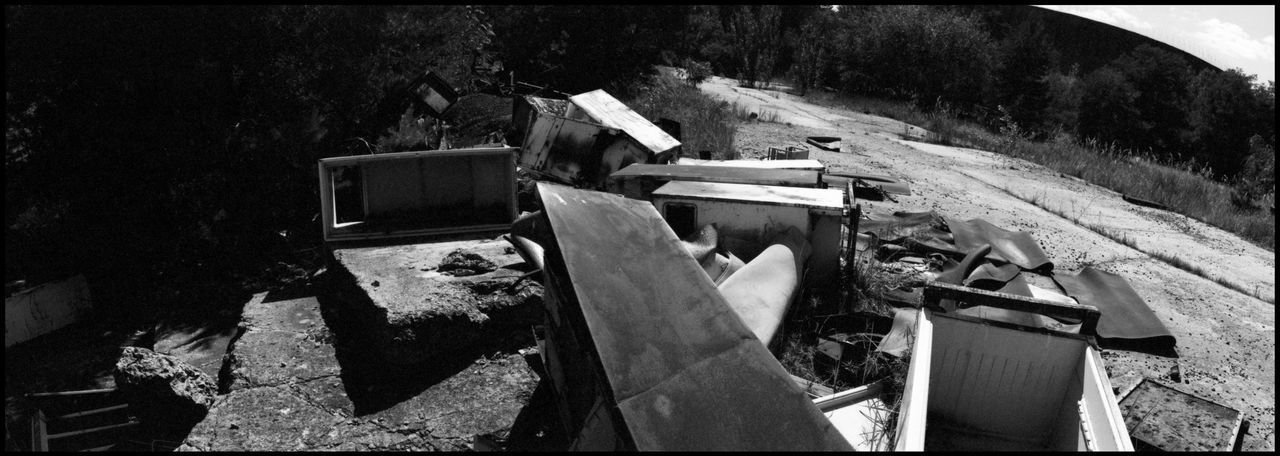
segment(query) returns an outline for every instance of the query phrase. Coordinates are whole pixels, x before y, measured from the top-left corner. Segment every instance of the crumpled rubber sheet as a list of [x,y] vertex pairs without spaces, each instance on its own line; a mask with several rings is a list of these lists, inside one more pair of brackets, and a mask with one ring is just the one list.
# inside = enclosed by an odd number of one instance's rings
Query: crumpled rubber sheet
[[1051,271],[1054,266],[1038,243],[1026,232],[1005,230],[981,219],[972,219],[964,222],[951,218],[945,218],[953,236],[956,248],[962,251],[968,252],[984,244],[990,245],[994,254],[998,255],[1000,260],[1017,265],[1026,270]]
[[1143,351],[1158,351],[1173,350],[1177,340],[1123,276],[1089,267],[1076,274],[1056,274],[1053,279],[1069,295],[1085,305],[1096,307],[1102,313],[1097,325],[1097,335],[1101,344]]
[[1023,269],[1048,272],[1054,266],[1043,250],[1030,233],[1003,229],[981,219],[972,219],[968,221],[942,217],[932,211],[920,212],[897,211],[891,214],[869,213],[866,220],[859,221],[859,232],[872,234],[886,243],[904,245],[907,249],[929,253],[936,252],[961,257],[985,244],[992,246],[985,258],[999,262],[1014,264]]

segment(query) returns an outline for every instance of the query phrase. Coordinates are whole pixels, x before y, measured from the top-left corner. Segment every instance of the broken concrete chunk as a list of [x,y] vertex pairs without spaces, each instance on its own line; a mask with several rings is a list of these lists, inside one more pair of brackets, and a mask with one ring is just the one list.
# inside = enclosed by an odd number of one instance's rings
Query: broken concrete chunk
[[443,274],[457,276],[468,276],[481,274],[493,271],[497,268],[494,263],[475,253],[458,250],[454,250],[443,259],[437,268],[438,271]]
[[164,428],[180,428],[194,424],[204,417],[216,400],[217,388],[215,380],[201,370],[174,357],[138,347],[124,347],[113,373],[117,387],[126,398],[142,422]]

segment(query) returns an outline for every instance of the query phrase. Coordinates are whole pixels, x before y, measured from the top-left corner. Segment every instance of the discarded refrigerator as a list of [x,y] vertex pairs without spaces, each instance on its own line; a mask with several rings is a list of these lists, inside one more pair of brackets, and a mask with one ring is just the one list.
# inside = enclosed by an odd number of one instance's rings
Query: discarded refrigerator
[[515,171],[515,148],[476,148],[395,153],[327,158],[319,161],[319,178],[324,241],[328,242],[491,231],[508,229],[517,214]]
[[[916,315],[915,338],[897,425],[896,450],[915,451],[1130,451],[1134,449],[1098,350],[1089,336],[991,321],[950,313],[921,310]],[[1060,306],[1034,299],[1022,299],[1031,304],[1030,311],[1080,311],[1087,321],[1096,317],[1096,309],[1086,306]],[[1086,321],[1085,328],[1093,328],[1094,322]],[[1002,294],[985,292],[988,297]]]
[[652,192],[652,202],[678,236],[683,237],[697,230],[704,225],[714,223],[722,236],[721,242],[730,252],[748,262],[765,247],[771,234],[793,227],[805,236],[813,250],[808,264],[810,283],[822,283],[835,278],[839,268],[839,258],[841,227],[848,198],[843,190],[706,182],[672,181]]
[[820,172],[811,170],[754,168],[745,167],[675,165],[633,164],[614,173],[609,177],[607,187],[609,192],[623,195],[633,199],[650,200],[653,191],[670,181],[692,181],[768,185],[811,188],[823,188]]

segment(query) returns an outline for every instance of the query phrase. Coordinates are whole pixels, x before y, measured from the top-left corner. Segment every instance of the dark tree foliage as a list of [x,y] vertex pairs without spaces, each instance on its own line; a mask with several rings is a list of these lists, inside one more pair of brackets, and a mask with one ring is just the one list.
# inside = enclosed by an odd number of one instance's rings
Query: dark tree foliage
[[841,9],[844,31],[840,60],[842,85],[851,92],[886,96],[896,99],[913,99],[922,109],[932,109],[941,103],[968,109],[981,104],[985,89],[989,86],[995,57],[995,46],[976,18],[929,7],[892,5]]
[[1187,89],[1191,74],[1189,65],[1180,56],[1156,47],[1144,44],[1116,60],[1112,65],[1120,71],[1131,85],[1140,91],[1134,103],[1141,117],[1136,129],[1127,133],[1138,147],[1148,148],[1158,156],[1172,158],[1180,156],[1184,149],[1182,138],[1187,127],[1185,106],[1187,101]]
[[994,75],[997,99],[996,103],[1005,107],[1016,123],[1033,132],[1042,132],[1046,131],[1045,118],[1049,100],[1047,75],[1056,65],[1054,48],[1045,32],[1042,24],[1037,21],[1026,21],[1000,43],[999,62]]
[[482,17],[462,6],[192,6],[188,7],[56,6],[8,6],[6,10],[6,230],[20,241],[6,242],[6,278],[20,272],[30,279],[69,270],[137,277],[187,259],[224,270],[253,268],[256,256],[284,246],[279,232],[313,238],[318,230],[311,218],[317,211],[315,165],[317,158],[348,153],[349,138],[374,138],[395,121],[410,103],[406,83],[429,69],[464,84],[472,59],[489,38]]
[[1135,104],[1139,92],[1125,79],[1123,74],[1111,67],[1102,67],[1088,74],[1082,81],[1082,89],[1078,120],[1078,133],[1083,137],[1096,139],[1105,142],[1115,142],[1119,147],[1132,148],[1135,144],[1128,135],[1137,128],[1139,121],[1139,113]]
[[607,5],[507,5],[484,7],[493,21],[495,37],[493,50],[516,80],[551,87],[562,92],[575,93],[604,88],[617,96],[625,98],[630,87],[651,73],[653,64],[659,63],[662,51],[674,48],[691,10],[689,6]]
[[[1209,166],[1215,174],[1222,176],[1234,176],[1240,172],[1249,153],[1249,139],[1258,132],[1264,129],[1265,121],[1258,109],[1257,99],[1253,91],[1253,76],[1247,76],[1235,68],[1224,72],[1202,71],[1191,82],[1188,112],[1188,122],[1191,129],[1190,140],[1193,154],[1196,160]],[[1267,115],[1274,116],[1274,110]]]

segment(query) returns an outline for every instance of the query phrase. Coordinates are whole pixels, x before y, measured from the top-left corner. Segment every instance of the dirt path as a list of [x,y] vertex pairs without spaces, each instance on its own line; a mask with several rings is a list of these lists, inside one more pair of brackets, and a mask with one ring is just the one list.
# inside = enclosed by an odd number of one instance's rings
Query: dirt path
[[[1222,230],[1177,214],[1128,204],[1115,192],[1053,171],[1039,165],[983,151],[900,140],[905,135],[920,136],[921,130],[895,120],[813,105],[789,94],[736,87],[732,80],[714,77],[700,86],[705,92],[740,105],[774,122],[750,122],[740,126],[735,146],[744,158],[760,157],[769,146],[803,144],[805,136],[843,136],[842,154],[811,149],[811,156],[833,169],[892,175],[912,185],[913,196],[898,197],[896,202],[862,202],[864,210],[930,210],[960,219],[981,218],[1004,228],[1031,232],[1061,272],[1075,272],[1089,265],[1123,275],[1177,338],[1178,359],[1124,351],[1104,352],[1113,386],[1124,387],[1145,376],[1169,381],[1175,366],[1180,372],[1179,389],[1240,409],[1251,426],[1244,443],[1245,450],[1274,450],[1275,382],[1275,254]],[[1158,257],[1176,257],[1202,271],[1198,275],[1177,267]]]

